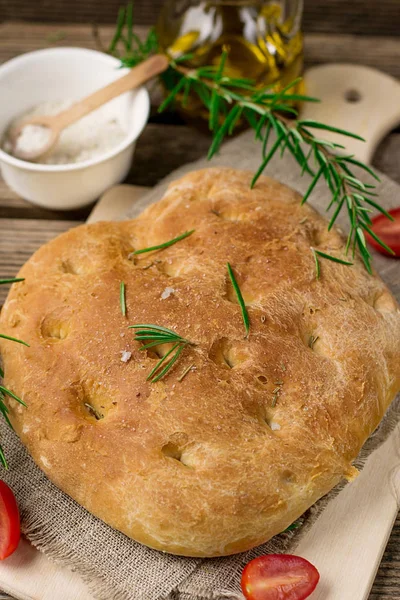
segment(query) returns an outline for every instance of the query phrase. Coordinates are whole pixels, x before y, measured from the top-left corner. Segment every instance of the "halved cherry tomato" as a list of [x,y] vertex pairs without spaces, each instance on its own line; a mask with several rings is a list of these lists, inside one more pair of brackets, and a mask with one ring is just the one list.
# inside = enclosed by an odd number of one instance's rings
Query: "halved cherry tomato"
[[309,562],[303,558],[293,555],[275,554],[258,557],[248,563],[243,571],[241,582],[242,590],[247,600],[304,600],[313,592],[319,580],[319,574],[316,568]]
[[386,255],[400,257],[400,207],[388,211],[390,215],[394,218],[394,221],[390,221],[385,215],[380,214],[372,219],[372,223],[371,230],[390,248],[394,251],[394,255],[389,253],[386,249],[382,248],[374,238],[367,232],[365,234],[368,241],[376,250]]
[[17,548],[20,538],[20,519],[16,499],[11,489],[2,481],[0,481],[0,561],[11,555]]

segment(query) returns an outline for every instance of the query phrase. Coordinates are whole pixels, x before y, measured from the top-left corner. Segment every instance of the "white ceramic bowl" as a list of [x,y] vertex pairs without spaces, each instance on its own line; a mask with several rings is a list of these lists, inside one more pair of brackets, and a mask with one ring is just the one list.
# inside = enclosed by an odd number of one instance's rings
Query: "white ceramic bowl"
[[[65,165],[47,165],[30,163],[15,158],[0,149],[0,162],[1,172],[6,183],[21,196],[35,204],[48,208],[62,210],[79,208],[94,201],[108,188],[124,179],[130,169],[136,140],[146,124],[149,112],[149,95],[144,87],[124,94],[108,103],[110,114],[117,115],[127,137],[113,149],[102,155],[84,162]],[[12,120],[35,106],[47,101],[62,101],[68,99],[80,99],[125,74],[127,70],[119,68],[120,63],[117,59],[96,51],[76,48],[54,48],[28,53],[11,60],[0,67],[0,141]]]

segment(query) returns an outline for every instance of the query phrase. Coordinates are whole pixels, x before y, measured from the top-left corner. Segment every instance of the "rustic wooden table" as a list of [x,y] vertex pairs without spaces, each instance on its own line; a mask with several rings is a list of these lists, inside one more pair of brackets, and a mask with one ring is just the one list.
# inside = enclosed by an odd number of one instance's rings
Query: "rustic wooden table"
[[[50,239],[85,220],[92,208],[66,213],[44,210],[27,203],[7,188],[0,178],[0,273],[2,277],[14,275],[20,267],[39,246]],[[152,186],[174,169],[205,154],[209,143],[209,137],[188,127],[172,114],[158,116],[154,109],[150,121],[138,143],[134,163],[127,182],[139,185]],[[393,37],[374,37],[327,33],[309,33],[305,39],[305,50],[306,66],[329,62],[351,62],[376,67],[400,79],[400,40]],[[95,47],[92,28],[86,25],[25,24],[8,22],[0,24],[0,64],[24,52],[59,45]],[[370,596],[370,600],[400,600],[400,518],[398,518],[389,541]],[[373,160],[375,166],[400,183],[400,130],[391,133],[380,145]],[[100,37],[106,42],[110,39],[114,27],[102,26],[99,30]],[[0,290],[0,304],[4,301],[5,291]]]

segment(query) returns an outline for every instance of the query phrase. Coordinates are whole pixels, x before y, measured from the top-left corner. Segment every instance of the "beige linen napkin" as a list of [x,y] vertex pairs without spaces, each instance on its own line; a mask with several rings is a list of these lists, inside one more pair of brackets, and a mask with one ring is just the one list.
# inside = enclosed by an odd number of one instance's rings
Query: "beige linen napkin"
[[[240,555],[217,559],[194,559],[171,556],[146,548],[114,530],[93,516],[54,486],[34,463],[14,433],[1,420],[0,427],[0,438],[7,454],[10,470],[1,474],[15,492],[21,511],[23,531],[29,540],[52,559],[77,571],[88,584],[95,597],[101,600],[196,600],[242,599],[239,583],[242,568],[252,558],[261,554],[284,551],[294,544],[338,490],[334,490],[305,514],[301,529],[288,534],[282,534],[260,547]],[[255,170],[259,163],[259,149],[253,142],[253,132],[247,132],[225,145],[220,155],[209,164],[205,159],[187,166],[169,176],[169,180],[188,171],[208,166],[222,165]],[[289,155],[282,159],[276,158],[268,167],[269,174],[303,192],[309,183],[308,176],[299,177],[299,169]],[[367,456],[387,435],[397,421],[400,410],[398,401],[391,409],[377,433],[367,442],[357,463],[360,468]],[[380,187],[381,201],[388,208],[400,202],[400,187],[383,176]],[[377,255],[375,265],[389,284],[395,282],[395,272],[398,262]],[[133,206],[129,216],[135,216],[149,204],[159,199],[166,187],[163,182]],[[329,194],[321,184],[314,193],[315,205],[323,212],[329,200]],[[399,300],[400,294],[400,283],[398,278],[394,291]]]

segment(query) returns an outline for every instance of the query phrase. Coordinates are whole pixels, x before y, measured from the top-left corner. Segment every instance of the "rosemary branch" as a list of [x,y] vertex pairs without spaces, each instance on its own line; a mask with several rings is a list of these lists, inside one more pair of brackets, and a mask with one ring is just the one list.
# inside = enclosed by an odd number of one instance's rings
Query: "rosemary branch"
[[[253,187],[275,154],[289,152],[299,165],[302,174],[307,173],[313,178],[303,198],[303,203],[308,200],[318,182],[323,179],[333,196],[326,210],[332,212],[328,228],[331,229],[341,211],[346,210],[350,225],[345,254],[358,252],[368,272],[372,274],[371,257],[367,247],[364,232],[369,233],[386,251],[393,252],[371,229],[370,213],[374,208],[392,220],[392,216],[376,201],[375,185],[361,181],[353,170],[355,166],[377,181],[378,177],[371,168],[351,155],[344,154],[345,146],[319,138],[317,132],[329,131],[364,141],[361,137],[351,132],[308,119],[301,119],[292,103],[317,102],[319,100],[305,95],[290,93],[299,80],[292,82],[280,91],[275,91],[271,85],[261,89],[250,79],[229,76],[225,71],[226,53],[221,54],[220,65],[190,68],[190,53],[170,60],[170,66],[160,77],[169,93],[159,108],[160,113],[176,100],[185,105],[189,98],[197,98],[209,112],[209,127],[214,136],[208,154],[209,159],[217,153],[225,137],[232,135],[237,125],[246,121],[255,132],[255,137],[262,144],[262,161],[252,181]],[[123,66],[132,67],[159,50],[157,37],[153,28],[144,42],[133,33],[132,4],[125,9],[120,8],[116,32],[109,49],[109,53],[119,57]],[[325,253],[324,258],[338,262],[335,258]],[[271,133],[275,134],[275,140],[270,144]],[[342,264],[353,264],[344,260]]]

